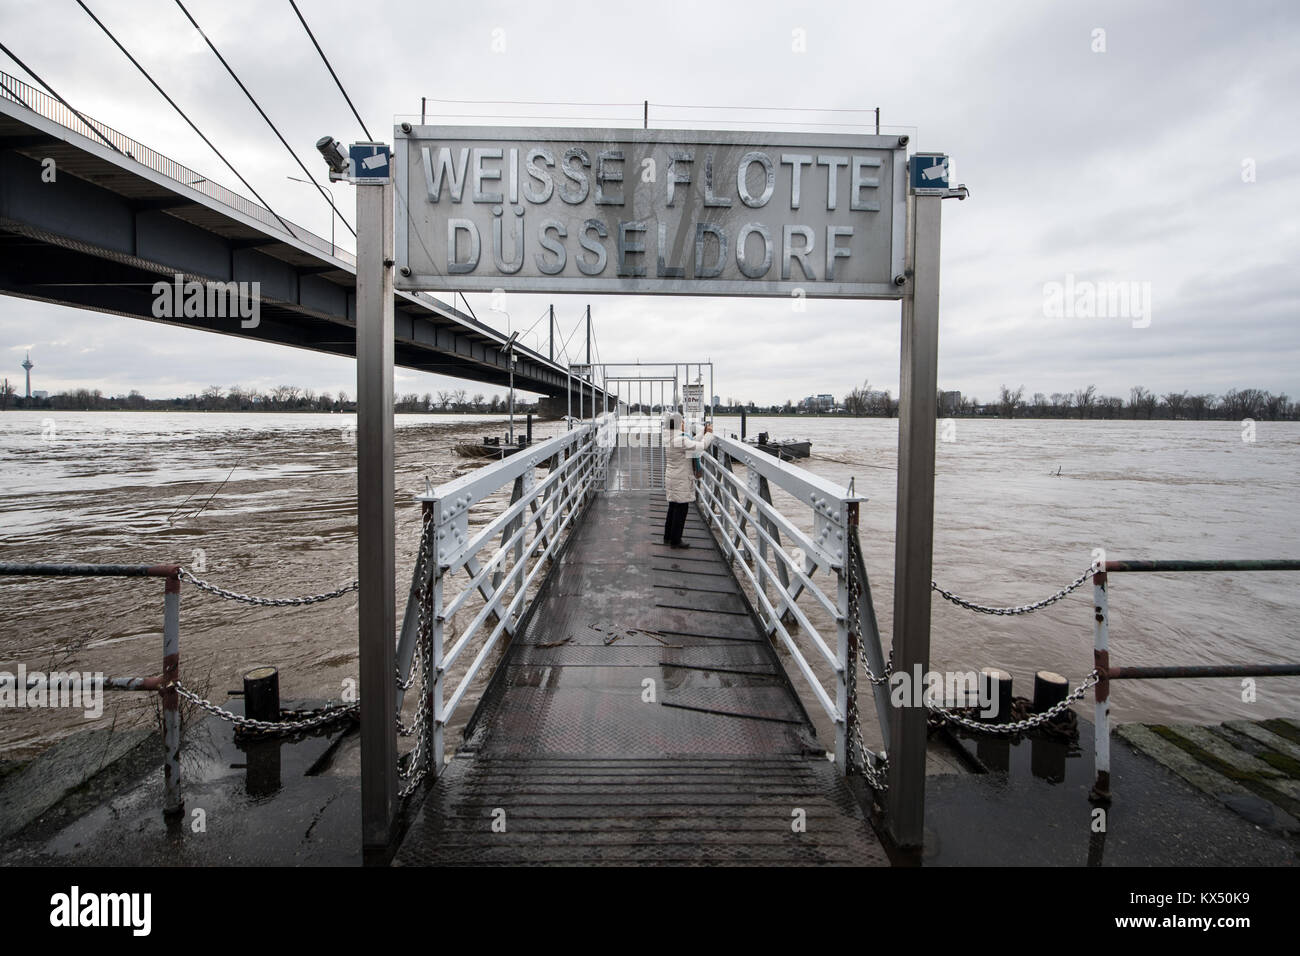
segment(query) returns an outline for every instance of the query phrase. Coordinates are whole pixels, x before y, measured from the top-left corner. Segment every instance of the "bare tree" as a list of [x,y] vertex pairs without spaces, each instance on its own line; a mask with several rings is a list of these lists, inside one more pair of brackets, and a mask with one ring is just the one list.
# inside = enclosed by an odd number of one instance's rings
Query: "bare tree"
[[1170,412],[1170,416],[1173,420],[1179,418],[1184,407],[1187,405],[1189,397],[1187,391],[1166,393],[1163,398],[1163,402]]
[[1147,397],[1151,393],[1142,386],[1135,386],[1130,389],[1129,407],[1131,416],[1135,420],[1138,416],[1139,410],[1145,406]]
[[1005,417],[1015,417],[1016,411],[1024,406],[1023,394],[1025,389],[1023,385],[1013,391],[1004,384],[1000,386],[999,404],[1001,415]]
[[1207,411],[1212,411],[1215,407],[1217,401],[1216,396],[1209,394],[1197,394],[1188,397],[1188,404],[1193,413],[1195,419],[1199,420],[1203,418]]
[[1073,396],[1075,405],[1079,410],[1079,417],[1084,418],[1086,413],[1088,418],[1092,416],[1092,409],[1095,401],[1096,391],[1095,385],[1091,385],[1075,390]]
[[1287,414],[1290,403],[1289,397],[1285,393],[1274,395],[1266,393],[1265,410],[1270,420],[1276,420],[1287,417]]
[[844,406],[847,413],[856,416],[862,416],[867,414],[870,408],[870,398],[871,392],[869,381],[864,381],[863,386],[850,390],[844,400]]

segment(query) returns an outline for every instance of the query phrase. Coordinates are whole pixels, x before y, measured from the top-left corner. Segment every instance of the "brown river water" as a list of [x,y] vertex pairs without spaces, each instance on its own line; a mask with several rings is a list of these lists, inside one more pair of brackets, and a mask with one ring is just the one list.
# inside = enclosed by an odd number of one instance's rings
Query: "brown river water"
[[[0,561],[205,564],[200,576],[236,591],[276,597],[327,591],[356,577],[355,447],[347,415],[8,412],[0,415]],[[1252,443],[1233,422],[961,420],[937,447],[935,577],[942,586],[985,604],[1017,605],[1045,597],[1079,576],[1099,547],[1111,558],[1279,558],[1300,556],[1300,423],[1259,423]],[[1118,665],[1294,662],[1300,625],[1295,573],[1114,574],[1110,588],[1112,661]],[[0,671],[70,669],[127,677],[160,671],[163,582],[159,580],[0,578]],[[184,586],[181,609],[182,674],[187,685],[221,702],[253,665],[276,665],[284,697],[336,698],[356,675],[356,594],[304,609],[249,608]],[[1034,670],[1056,670],[1076,682],[1092,668],[1091,587],[1086,585],[1063,601],[1034,615],[1005,618],[971,613],[934,597],[932,668],[965,671],[995,665],[1013,673],[1017,694],[1029,694]],[[749,432],[812,439],[810,470],[865,494],[861,534],[881,629],[887,640],[891,625],[897,421],[882,419],[749,419]],[[398,613],[403,607],[418,535],[417,493],[468,468],[451,450],[457,440],[503,431],[501,417],[398,415],[396,437]],[[1116,719],[1190,722],[1300,714],[1300,678],[1260,679],[1254,702],[1244,702],[1240,680],[1119,682],[1111,693]],[[79,710],[0,708],[0,757],[22,757],[90,724]],[[149,695],[109,694],[98,726],[152,721]],[[472,693],[449,734],[449,746],[472,709]],[[538,438],[560,432],[561,422],[537,425]],[[739,432],[739,420],[720,418],[719,433]],[[791,511],[795,522],[808,528],[811,516]]]

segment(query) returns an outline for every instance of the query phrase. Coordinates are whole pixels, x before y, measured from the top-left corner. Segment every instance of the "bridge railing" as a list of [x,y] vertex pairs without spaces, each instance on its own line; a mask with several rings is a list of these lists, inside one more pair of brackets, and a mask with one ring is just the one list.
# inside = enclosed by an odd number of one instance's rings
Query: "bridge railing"
[[[423,531],[397,647],[397,679],[400,696],[420,682],[414,723],[402,725],[399,695],[398,733],[418,738],[401,773],[407,782],[402,793],[410,793],[426,774],[439,775],[444,761],[446,729],[476,679],[484,674],[494,650],[517,634],[527,621],[530,590],[565,543],[603,478],[611,450],[612,413],[466,474],[421,496]],[[471,520],[471,511],[495,507],[487,501],[510,487],[510,501],[480,524]],[[452,669],[469,658],[455,685],[448,689]],[[453,586],[465,576],[460,592]],[[539,479],[538,468],[548,469]]]
[[[885,740],[891,719],[884,659],[858,536],[859,507],[865,499],[825,479],[732,439],[719,436],[701,462],[700,498],[723,551],[750,586],[763,629],[786,649],[835,728],[835,758],[845,774],[857,767],[877,787],[883,783],[884,755],[872,753],[862,744],[857,709],[857,666],[862,658],[874,693],[877,716]],[[811,511],[812,533],[808,533],[774,505],[771,492],[773,484]],[[825,613],[811,614],[798,603],[805,596]],[[823,681],[814,662],[830,673],[830,681]],[[813,617],[832,621],[834,630],[818,623]],[[744,479],[735,473],[736,464],[745,466]],[[814,575],[820,570],[829,573],[818,580]]]
[[355,256],[339,248],[331,241],[318,236],[303,227],[279,217],[269,209],[217,183],[80,111],[74,112],[57,99],[13,76],[0,71],[0,99],[16,103],[74,132],[100,143],[107,141],[119,152],[154,171],[260,222],[276,232],[282,232],[288,227],[291,237],[350,265],[355,265]]

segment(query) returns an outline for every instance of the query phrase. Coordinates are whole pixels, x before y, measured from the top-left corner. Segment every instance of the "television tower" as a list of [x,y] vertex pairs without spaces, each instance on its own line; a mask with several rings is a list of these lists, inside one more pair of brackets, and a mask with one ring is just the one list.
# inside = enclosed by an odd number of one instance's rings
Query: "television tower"
[[34,366],[30,359],[30,354],[28,353],[22,365],[26,372],[26,393],[25,398],[29,399],[32,397],[31,392],[31,379],[30,374],[31,370]]

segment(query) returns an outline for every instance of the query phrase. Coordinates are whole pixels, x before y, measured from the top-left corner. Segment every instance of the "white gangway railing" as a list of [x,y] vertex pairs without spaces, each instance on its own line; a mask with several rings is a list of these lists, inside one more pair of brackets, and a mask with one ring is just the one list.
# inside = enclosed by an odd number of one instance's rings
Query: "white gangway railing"
[[[445,758],[445,729],[497,646],[517,633],[528,615],[530,587],[539,580],[562,548],[596,490],[603,485],[613,443],[614,415],[609,413],[417,496],[422,508],[423,531],[397,648],[397,678],[399,690],[398,733],[418,737],[402,771],[410,793],[426,773],[440,774]],[[471,512],[506,487],[511,487],[510,503],[479,526],[471,522]],[[401,697],[419,681],[416,719],[410,727],[401,724]],[[458,662],[472,653],[472,660],[448,693],[448,676]],[[463,625],[452,627],[458,611],[474,612]],[[457,594],[452,585],[462,573],[469,578]]]
[[[872,687],[882,739],[887,740],[891,712],[883,653],[858,536],[859,507],[866,499],[824,478],[733,439],[716,437],[708,453],[701,456],[700,501],[724,553],[748,584],[763,628],[787,651],[835,728],[835,759],[844,774],[858,768],[875,788],[883,790],[886,755],[869,751],[862,743],[857,711],[857,661],[862,655]],[[771,488],[774,484],[811,511],[812,533],[806,532],[773,504]],[[805,595],[834,622],[834,637],[823,631],[798,602]],[[821,659],[830,673],[829,683],[820,678],[809,657]],[[735,465],[744,466],[745,477],[737,475]]]

